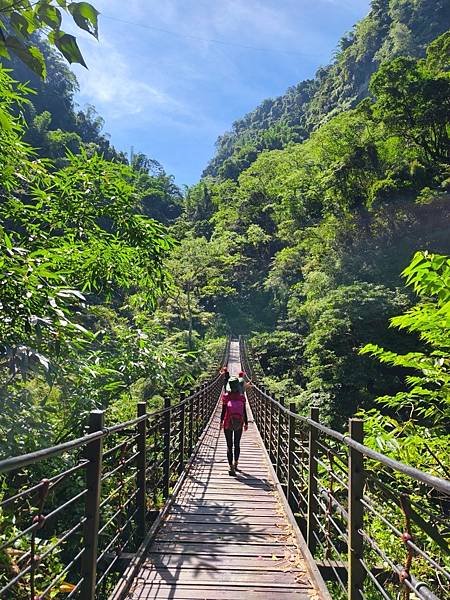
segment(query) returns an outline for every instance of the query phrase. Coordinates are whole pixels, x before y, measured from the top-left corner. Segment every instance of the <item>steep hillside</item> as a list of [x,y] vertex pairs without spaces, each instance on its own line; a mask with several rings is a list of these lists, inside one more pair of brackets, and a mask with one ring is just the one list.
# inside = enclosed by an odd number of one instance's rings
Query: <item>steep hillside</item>
[[274,99],[267,99],[253,111],[234,123],[231,130],[217,139],[216,154],[202,175],[236,179],[241,172],[251,164],[263,149],[282,149],[288,142],[305,140],[311,131],[335,114],[352,107],[367,95],[370,78],[381,62],[402,55],[417,57],[423,56],[427,44],[450,27],[450,3],[446,0],[373,0],[369,14],[339,41],[337,56],[332,64],[317,71],[315,79],[302,82],[288,89],[284,95]]

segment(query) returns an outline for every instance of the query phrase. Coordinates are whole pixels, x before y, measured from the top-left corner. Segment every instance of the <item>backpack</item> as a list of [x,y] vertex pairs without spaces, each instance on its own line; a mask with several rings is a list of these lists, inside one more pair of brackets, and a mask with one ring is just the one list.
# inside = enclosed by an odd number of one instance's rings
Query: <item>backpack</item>
[[227,426],[226,428],[234,431],[238,430],[242,428],[244,423],[244,405],[245,399],[241,395],[234,397],[230,395],[227,403],[226,420]]

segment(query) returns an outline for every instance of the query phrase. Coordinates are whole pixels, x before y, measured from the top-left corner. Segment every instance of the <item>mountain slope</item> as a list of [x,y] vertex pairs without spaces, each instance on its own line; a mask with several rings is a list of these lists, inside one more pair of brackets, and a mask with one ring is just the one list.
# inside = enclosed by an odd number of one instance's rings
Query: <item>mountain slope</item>
[[306,139],[310,132],[332,116],[353,106],[367,95],[370,77],[377,69],[380,63],[400,55],[423,56],[427,44],[450,27],[450,3],[446,0],[373,0],[369,14],[356,25],[352,31],[341,39],[336,57],[332,65],[318,70],[314,80],[304,81],[288,89],[284,95],[274,99],[267,99],[253,111],[234,123],[231,130],[219,137],[216,143],[216,153],[202,175],[236,179],[239,174],[252,163],[262,150],[282,148],[292,141],[297,142]]

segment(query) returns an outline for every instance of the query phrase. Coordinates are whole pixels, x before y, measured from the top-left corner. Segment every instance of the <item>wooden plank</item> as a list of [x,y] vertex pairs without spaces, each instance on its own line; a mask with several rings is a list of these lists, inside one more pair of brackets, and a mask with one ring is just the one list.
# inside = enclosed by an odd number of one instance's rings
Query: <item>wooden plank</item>
[[230,478],[221,482],[216,480],[214,481],[208,481],[191,484],[184,489],[183,492],[195,492],[199,495],[209,491],[215,493],[222,492],[222,497],[224,491],[238,491],[246,495],[253,492],[252,491],[269,493],[275,489],[270,485],[262,482],[246,484],[238,481],[234,478]]
[[213,499],[191,499],[187,498],[185,503],[181,506],[182,510],[201,513],[205,510],[209,509],[216,512],[217,516],[239,510],[246,510],[247,514],[255,509],[255,512],[262,511],[280,514],[280,507],[277,501],[268,499],[253,501],[247,498],[236,497],[232,499],[225,499],[220,505]]
[[241,534],[276,535],[285,535],[290,532],[289,526],[285,524],[276,525],[268,524],[250,524],[246,522],[216,522],[202,523],[170,522],[163,528],[164,534],[169,534],[169,537],[172,532],[181,533],[201,533],[222,534],[226,533],[232,534],[237,533]]
[[150,554],[143,565],[143,570],[150,568],[154,566],[171,568],[190,567],[198,570],[211,568],[224,570],[233,569],[259,570],[279,572],[288,567],[296,566],[297,554],[294,549],[294,552],[284,552],[267,556],[231,556],[225,553],[200,555],[200,556],[185,554],[170,554],[158,553]]
[[195,586],[190,586],[180,585],[175,587],[161,584],[157,586],[139,586],[128,596],[128,600],[238,600],[242,600],[244,592],[246,600],[311,600],[311,595],[306,590],[297,590],[290,588],[260,588],[246,589],[221,586],[220,588],[209,586],[205,586],[200,590]]
[[198,475],[192,476],[186,481],[186,486],[191,483],[200,485],[207,484],[228,485],[231,483],[242,486],[243,485],[253,486],[254,485],[267,485],[273,488],[273,483],[266,477],[256,477],[253,471],[248,475],[244,472],[238,470],[235,476],[232,476],[227,473],[222,473],[219,471],[214,471],[211,473],[199,473]]
[[[234,542],[238,544],[269,543],[279,543],[276,538],[283,537],[283,541],[288,538],[291,534],[282,531],[278,531],[273,534],[246,532],[248,531],[237,531],[233,532],[223,532],[219,533],[213,532],[201,532],[195,533],[195,541],[198,543],[225,543],[230,544]],[[193,538],[192,534],[188,532],[167,531],[163,530],[157,534],[156,541],[190,542]],[[294,539],[290,540],[291,546],[294,542]]]
[[228,463],[221,466],[215,467],[214,470],[208,470],[198,471],[191,473],[191,477],[195,480],[205,479],[213,477],[221,480],[230,482],[234,481],[259,480],[269,481],[267,470],[260,469],[256,467],[246,468],[242,465],[240,465],[239,471],[236,472],[235,476],[229,476],[229,467]]
[[233,499],[237,496],[249,499],[262,499],[266,498],[271,499],[278,499],[272,490],[256,489],[250,488],[247,490],[230,487],[226,492],[226,497],[224,493],[226,490],[218,488],[207,489],[203,488],[200,490],[190,489],[183,491],[179,498],[187,498],[200,500],[209,497],[223,500],[224,497]]
[[[172,510],[168,518],[175,517],[182,515],[190,516],[195,515],[215,515],[218,521],[219,520],[233,516],[240,517],[249,515],[249,511],[244,507],[229,507],[223,506],[219,508],[211,505],[200,506],[182,505],[184,506],[179,506]],[[268,516],[283,518],[281,511],[277,509],[276,513],[271,506],[260,505],[254,508],[250,514],[257,517]]]
[[228,515],[221,514],[217,516],[215,512],[208,513],[210,514],[184,513],[178,514],[173,512],[168,518],[166,522],[169,524],[188,524],[206,523],[223,525],[227,526],[231,524],[240,524],[244,523],[250,525],[265,525],[280,526],[285,524],[285,520],[280,516],[275,515],[271,512],[261,516],[259,514],[255,515],[248,515],[244,513],[239,516],[232,513]]
[[147,585],[152,583],[156,584],[163,583],[194,585],[200,586],[207,584],[214,584],[240,586],[248,585],[253,586],[260,586],[269,584],[274,585],[280,583],[280,575],[282,575],[283,587],[291,586],[311,588],[309,581],[305,576],[305,572],[286,571],[284,574],[276,571],[259,571],[239,569],[229,570],[216,569],[212,568],[208,569],[200,569],[184,568],[178,569],[162,567],[155,567],[152,569],[146,569],[142,571],[141,578]]
[[[254,472],[247,474],[244,472],[239,472],[233,477],[226,473],[222,473],[218,471],[215,471],[210,474],[198,474],[204,477],[207,483],[217,483],[223,485],[224,483],[228,485],[233,483],[238,484],[243,484],[252,485],[260,483],[266,485],[274,486],[268,477],[257,477]],[[195,482],[204,480],[192,477],[188,480]]]
[[187,486],[182,492],[194,492],[200,495],[204,492],[208,491],[217,493],[218,492],[223,492],[225,489],[230,492],[238,492],[246,494],[255,492],[258,493],[274,491],[274,487],[265,483],[259,483],[247,484],[234,480],[234,478],[230,478],[230,480],[222,482],[218,481],[209,481],[194,483]]
[[278,500],[275,495],[266,494],[260,497],[259,496],[251,497],[247,494],[242,493],[230,495],[224,493],[220,494],[219,492],[215,493],[206,493],[199,497],[193,494],[181,494],[179,498],[179,502],[189,503],[193,505],[198,505],[210,503],[215,503],[219,506],[224,505],[228,505],[234,502],[243,502],[253,506],[253,503],[266,503],[277,504]]
[[234,477],[228,476],[228,479],[212,478],[207,478],[203,480],[189,482],[186,486],[186,490],[192,488],[197,489],[214,488],[218,487],[223,490],[226,486],[227,489],[231,487],[244,490],[253,489],[259,489],[263,488],[274,489],[272,485],[266,481],[257,478],[249,479],[239,478],[238,476]]
[[157,540],[151,547],[152,554],[156,552],[176,554],[186,554],[203,555],[218,554],[226,552],[227,556],[255,556],[270,557],[273,555],[284,555],[285,551],[289,550],[293,551],[296,546],[282,545],[274,543],[261,543],[257,544],[249,543],[238,544],[214,542],[206,543],[161,541]]

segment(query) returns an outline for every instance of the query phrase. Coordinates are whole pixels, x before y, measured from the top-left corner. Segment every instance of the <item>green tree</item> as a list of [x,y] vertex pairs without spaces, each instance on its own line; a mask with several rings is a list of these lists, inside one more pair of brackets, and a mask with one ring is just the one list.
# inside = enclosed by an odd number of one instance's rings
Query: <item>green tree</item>
[[437,73],[450,70],[450,31],[447,31],[428,45],[426,53],[426,65],[432,72]]
[[[82,416],[95,406],[107,406],[141,380],[154,374],[158,379],[158,390],[162,390],[169,372],[176,383],[181,376],[170,364],[183,364],[183,352],[178,344],[172,350],[161,341],[166,338],[151,316],[165,285],[164,259],[174,244],[163,226],[142,214],[140,190],[134,185],[135,172],[127,165],[110,162],[97,155],[90,156],[84,151],[66,157],[64,168],[54,168],[50,163],[36,158],[35,151],[23,141],[24,122],[17,110],[25,102],[22,95],[27,89],[14,83],[4,69],[0,68],[0,318],[0,400],[1,404],[0,435],[4,441],[2,451],[16,454],[53,442],[79,429]],[[41,126],[44,133],[48,116],[43,113]],[[163,345],[167,352],[166,361],[159,354]]]
[[193,345],[194,317],[199,318],[200,322],[205,319],[212,319],[212,314],[205,314],[205,309],[214,308],[219,300],[227,296],[235,294],[235,288],[231,285],[232,277],[232,268],[238,260],[238,256],[229,254],[226,244],[223,240],[213,240],[208,242],[204,237],[187,236],[180,243],[168,262],[168,267],[174,281],[174,285],[170,296],[177,309],[177,313],[187,325],[188,335],[188,345],[191,350]]
[[86,2],[68,2],[64,0],[38,0],[34,2],[27,0],[19,0],[15,2],[4,0],[0,5],[0,57],[9,58],[12,52],[43,78],[46,73],[44,56],[39,48],[33,41],[33,35],[45,32],[49,43],[57,48],[64,56],[69,63],[75,62],[86,66],[74,36],[65,32],[61,29],[62,21],[62,10],[73,18],[76,25],[98,38],[98,11],[90,4]]
[[390,396],[383,396],[377,399],[382,405],[403,415],[408,414],[410,419],[420,420],[425,424],[429,423],[443,431],[450,425],[450,257],[424,252],[417,252],[411,263],[403,272],[407,285],[412,286],[419,297],[419,303],[402,315],[392,318],[391,323],[393,327],[418,335],[424,344],[423,350],[404,353],[386,350],[378,345],[368,344],[360,352],[376,357],[382,363],[407,369],[412,373],[405,378],[409,389]]
[[403,295],[379,285],[356,282],[352,285],[336,287],[322,298],[309,299],[300,310],[307,316],[309,323],[309,332],[305,339],[304,355],[307,362],[305,373],[307,381],[306,390],[302,402],[307,405],[316,402],[323,406],[323,417],[339,426],[361,406],[367,405],[377,393],[390,388],[393,384],[393,379],[386,368],[377,368],[364,357],[358,357],[358,349],[370,339],[387,339],[398,342],[393,334],[385,329],[390,317],[407,304],[407,300]]
[[373,109],[374,116],[385,124],[389,131],[419,148],[428,162],[435,161],[450,164],[450,141],[449,137],[450,105],[450,78],[444,73],[434,73],[427,68],[426,61],[418,61],[411,58],[401,57],[382,65],[371,81],[370,88],[376,99]]

